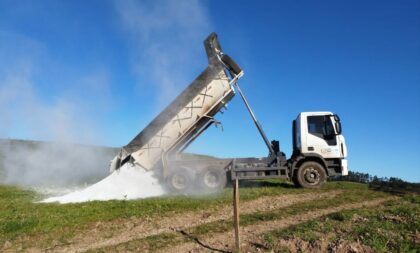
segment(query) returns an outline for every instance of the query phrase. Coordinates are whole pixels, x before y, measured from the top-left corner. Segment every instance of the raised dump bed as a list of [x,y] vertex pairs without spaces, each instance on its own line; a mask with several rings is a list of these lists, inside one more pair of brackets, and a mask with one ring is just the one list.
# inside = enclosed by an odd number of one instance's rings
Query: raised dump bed
[[[184,149],[201,133],[214,122],[213,116],[232,99],[235,94],[232,84],[242,75],[242,71],[228,56],[223,54],[216,34],[212,32],[204,42],[205,47],[209,63],[208,67],[178,96],[129,143],[121,149],[120,153],[114,159],[111,165],[111,170],[117,169],[127,162],[130,162],[147,170],[155,168],[157,164],[165,163],[167,157],[174,153]],[[230,73],[234,70],[234,74]]]

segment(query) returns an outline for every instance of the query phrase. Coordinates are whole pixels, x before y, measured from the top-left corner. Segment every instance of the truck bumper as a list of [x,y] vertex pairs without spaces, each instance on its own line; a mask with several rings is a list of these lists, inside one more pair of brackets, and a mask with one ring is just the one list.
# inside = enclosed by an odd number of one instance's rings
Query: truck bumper
[[342,159],[341,162],[341,175],[343,176],[347,176],[348,174],[348,160],[346,159]]

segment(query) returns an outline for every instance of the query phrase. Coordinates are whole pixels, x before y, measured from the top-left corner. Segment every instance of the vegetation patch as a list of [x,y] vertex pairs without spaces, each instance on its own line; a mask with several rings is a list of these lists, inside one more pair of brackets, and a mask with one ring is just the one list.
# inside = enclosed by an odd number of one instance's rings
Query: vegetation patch
[[[171,196],[129,201],[95,201],[75,204],[35,203],[44,197],[31,190],[27,190],[12,186],[0,185],[0,247],[5,244],[20,244],[23,248],[30,247],[47,247],[53,242],[69,242],[76,235],[84,231],[88,231],[98,223],[111,222],[118,224],[118,221],[129,219],[152,219],[156,217],[170,216],[189,211],[207,210],[211,212],[221,206],[231,205],[232,197],[232,188],[226,188],[220,193],[204,196]],[[261,187],[250,187],[246,185],[241,189],[241,197],[243,201],[248,201],[265,196],[278,196],[276,195],[307,193],[308,190],[294,188],[290,183],[283,181],[254,182]]]
[[387,202],[379,208],[364,208],[344,211],[331,214],[323,217],[314,221],[310,221],[282,230],[271,231],[262,235],[263,244],[273,251],[285,250],[286,246],[293,249],[297,252],[301,250],[313,250],[315,246],[325,245],[322,250],[329,251],[347,246],[349,250],[359,247],[366,249],[370,249],[374,252],[418,252],[420,243],[420,235],[418,229],[420,226],[420,196],[416,195],[408,195],[399,200],[393,200]]
[[[113,228],[106,231],[98,231],[105,238],[111,238],[122,229],[129,229],[121,225],[131,219],[144,220],[151,220],[163,217],[170,217],[190,212],[205,210],[210,213],[224,206],[230,206],[232,199],[232,188],[227,188],[220,193],[204,197],[172,196],[131,201],[110,201],[102,202],[98,201],[75,204],[45,204],[35,203],[44,197],[32,191],[10,186],[0,186],[0,249],[25,249],[33,247],[43,249],[56,245],[65,245],[74,244],[73,240],[77,235],[81,235],[93,229],[99,224],[110,224]],[[382,197],[390,195],[381,192],[369,190],[366,184],[342,182],[329,182],[320,190],[311,190],[294,188],[290,183],[279,180],[268,180],[264,181],[250,181],[241,185],[240,194],[242,203],[264,197],[315,192],[321,193],[340,189],[343,193],[334,198],[318,199],[264,212],[256,212],[241,215],[241,225],[245,226],[267,221],[279,219],[313,210],[326,208],[347,203],[353,203]],[[232,223],[228,221],[217,221],[208,223],[184,230],[192,237],[187,237],[178,232],[159,234],[104,248],[104,250],[136,251],[137,247],[143,251],[180,243],[213,233],[219,233],[232,230]],[[312,235],[308,234],[305,238],[310,241],[318,239],[316,234]]]
[[[334,198],[319,200],[319,199],[302,203],[295,204],[284,208],[282,208],[267,212],[257,212],[240,215],[240,226],[248,226],[260,222],[281,219],[290,216],[304,213],[318,209],[322,209],[349,203],[354,203],[373,199],[388,196],[387,194],[379,192],[372,192],[355,187],[354,189],[348,190]],[[190,229],[189,232],[195,235],[201,235],[209,233],[216,233],[225,232],[231,230],[233,225],[231,221],[218,221],[214,222],[208,223]]]
[[116,246],[90,250],[86,251],[88,253],[123,252],[151,252],[159,250],[168,246],[169,245],[174,245],[189,241],[188,238],[183,237],[175,233],[162,233],[162,234],[150,236],[141,239],[135,240],[122,244],[116,245]]
[[[302,203],[295,204],[282,208],[266,212],[257,212],[241,215],[240,220],[241,226],[251,226],[260,222],[277,220],[300,214],[304,214],[309,211],[337,206],[344,204],[353,203],[384,197],[389,195],[379,192],[369,191],[365,185],[350,183],[344,183],[340,182],[341,189],[346,189],[343,193],[333,198],[327,199],[318,199]],[[230,220],[220,220],[189,228],[182,231],[172,233],[171,240],[165,242],[167,247],[183,243],[187,240],[195,240],[196,242],[205,237],[218,233],[222,233],[232,231],[234,223]],[[317,233],[309,233],[312,227],[316,226],[317,221],[304,223],[304,227],[290,231],[290,237],[295,233],[311,242],[315,241],[319,238]],[[105,247],[96,251],[103,252],[113,252],[117,250],[124,251],[129,251],[135,245],[139,246],[143,245],[148,238],[143,238],[113,246]],[[328,186],[327,190],[332,186]],[[334,186],[334,189],[339,188]],[[334,183],[335,186],[338,184]]]

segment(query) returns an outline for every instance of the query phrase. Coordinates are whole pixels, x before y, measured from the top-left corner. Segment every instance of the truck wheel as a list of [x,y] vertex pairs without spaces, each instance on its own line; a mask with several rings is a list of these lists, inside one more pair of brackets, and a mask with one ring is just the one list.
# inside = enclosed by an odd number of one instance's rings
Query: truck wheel
[[203,170],[199,175],[198,181],[201,189],[205,192],[216,192],[222,189],[226,186],[227,181],[227,177],[226,172],[224,169],[212,167],[208,167]]
[[194,180],[192,173],[188,170],[184,168],[176,168],[173,172],[172,171],[166,179],[166,183],[169,189],[174,192],[177,193],[182,193],[186,194],[189,193],[192,187]]
[[301,186],[298,180],[298,173],[296,169],[293,173],[293,176],[291,177],[293,184],[297,187],[301,187]]
[[305,188],[318,188],[324,183],[325,183],[327,175],[326,174],[325,170],[319,163],[313,162],[306,162],[302,164],[298,170],[297,177],[297,181],[299,185]]

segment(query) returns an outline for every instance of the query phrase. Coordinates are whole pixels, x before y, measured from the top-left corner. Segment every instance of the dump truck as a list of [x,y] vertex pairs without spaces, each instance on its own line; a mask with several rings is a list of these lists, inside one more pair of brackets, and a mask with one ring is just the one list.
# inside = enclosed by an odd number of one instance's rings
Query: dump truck
[[[318,188],[330,177],[341,175],[347,175],[347,147],[342,133],[341,122],[339,116],[330,112],[301,112],[292,123],[293,153],[288,160],[285,153],[281,151],[279,141],[275,140],[270,142],[250,106],[238,83],[244,72],[240,66],[222,50],[217,34],[212,33],[203,41],[208,60],[208,67],[188,86],[130,142],[120,150],[118,154],[111,162],[111,171],[116,170],[128,163],[145,170],[154,170],[156,174],[167,186],[170,190],[185,193],[198,190],[209,191],[216,191],[224,187],[228,180],[240,180],[276,178],[285,178],[293,181],[297,186],[309,188]],[[221,159],[212,157],[186,156],[182,154],[184,150],[209,127],[220,123],[213,117],[224,109],[237,92],[239,94],[257,129],[268,150],[268,156],[260,158],[229,158]]]

